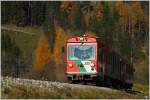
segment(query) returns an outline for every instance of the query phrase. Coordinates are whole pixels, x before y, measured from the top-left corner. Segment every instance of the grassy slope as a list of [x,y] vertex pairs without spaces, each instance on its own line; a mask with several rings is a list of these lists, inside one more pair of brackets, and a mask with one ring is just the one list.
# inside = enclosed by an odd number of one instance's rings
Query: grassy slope
[[22,32],[18,32],[2,29],[1,32],[1,34],[5,34],[6,33],[10,36],[11,40],[15,42],[20,49],[24,58],[30,57],[29,56],[33,51],[35,47],[39,37],[40,36],[36,35],[30,34],[32,35],[28,34],[22,34]]
[[143,59],[137,62],[137,64],[136,62],[134,66],[135,68],[135,74],[134,72],[135,76],[135,82],[145,83],[148,84],[149,82],[149,63],[148,58],[143,58]]

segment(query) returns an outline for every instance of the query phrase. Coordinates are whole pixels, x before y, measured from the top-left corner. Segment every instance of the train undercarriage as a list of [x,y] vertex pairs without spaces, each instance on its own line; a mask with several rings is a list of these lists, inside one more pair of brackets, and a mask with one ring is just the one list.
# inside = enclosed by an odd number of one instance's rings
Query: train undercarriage
[[83,84],[87,85],[85,84],[89,84],[92,85],[90,84],[97,86],[101,86],[113,88],[118,89],[132,89],[133,85],[132,81],[131,83],[126,82],[122,80],[115,79],[111,77],[107,76],[103,76],[102,78],[102,76],[94,75],[85,75],[87,74],[83,75],[79,74],[80,75],[68,75],[68,79],[69,83],[76,84],[81,84],[79,83]]

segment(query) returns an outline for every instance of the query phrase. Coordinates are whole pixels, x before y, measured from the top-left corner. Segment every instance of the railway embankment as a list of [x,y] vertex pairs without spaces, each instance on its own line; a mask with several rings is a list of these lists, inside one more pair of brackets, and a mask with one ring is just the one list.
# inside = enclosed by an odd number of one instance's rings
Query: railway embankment
[[1,98],[6,99],[10,98],[9,99],[13,98],[14,99],[19,98],[23,99],[28,98],[32,99],[33,98],[41,98],[56,99],[60,99],[58,98],[65,99],[85,99],[89,98],[94,99],[98,99],[119,98],[117,99],[124,98],[144,98],[148,98],[148,86],[145,86],[137,84],[133,88],[138,90],[141,91],[142,91],[142,93],[136,92],[132,93],[128,93],[124,91],[120,90],[113,89],[104,87],[100,87],[87,85],[73,84],[56,82],[52,81],[44,81],[28,79],[24,79],[7,77],[1,77]]

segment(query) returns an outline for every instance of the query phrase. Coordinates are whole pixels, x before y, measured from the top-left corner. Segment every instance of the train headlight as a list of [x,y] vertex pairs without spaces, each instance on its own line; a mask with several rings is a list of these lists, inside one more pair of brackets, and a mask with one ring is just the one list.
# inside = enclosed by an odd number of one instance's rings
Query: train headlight
[[94,63],[91,63],[91,67],[94,67]]
[[82,37],[79,38],[81,42],[82,41],[85,39]]
[[69,64],[69,67],[73,67],[73,64]]

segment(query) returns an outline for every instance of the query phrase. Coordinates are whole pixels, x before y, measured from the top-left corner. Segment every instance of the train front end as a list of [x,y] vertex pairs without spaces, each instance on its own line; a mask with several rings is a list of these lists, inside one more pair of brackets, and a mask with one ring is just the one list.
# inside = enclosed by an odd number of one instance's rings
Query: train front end
[[72,81],[76,80],[80,81],[85,80],[92,80],[97,77],[98,69],[97,64],[98,66],[97,61],[98,63],[97,58],[97,43],[96,38],[87,36],[84,36],[80,37],[72,37],[68,38],[67,43],[67,59],[66,68],[67,66],[66,71],[68,80]]

